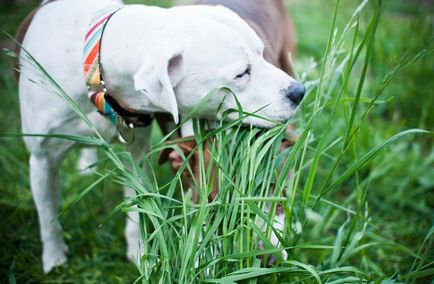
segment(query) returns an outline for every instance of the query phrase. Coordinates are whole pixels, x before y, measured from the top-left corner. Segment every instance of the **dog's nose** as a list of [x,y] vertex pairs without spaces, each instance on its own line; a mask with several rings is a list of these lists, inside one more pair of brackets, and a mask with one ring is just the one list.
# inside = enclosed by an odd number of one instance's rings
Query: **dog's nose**
[[292,103],[298,106],[300,104],[304,97],[306,89],[305,88],[303,84],[297,83],[292,83],[286,90],[285,95],[290,99]]

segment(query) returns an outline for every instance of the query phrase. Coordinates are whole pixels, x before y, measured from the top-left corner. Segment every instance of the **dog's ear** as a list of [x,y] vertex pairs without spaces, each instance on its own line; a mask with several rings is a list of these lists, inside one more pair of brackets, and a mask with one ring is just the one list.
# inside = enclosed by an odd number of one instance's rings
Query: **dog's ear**
[[160,108],[164,112],[169,112],[173,117],[175,123],[179,123],[179,117],[177,101],[174,91],[174,87],[181,81],[183,72],[183,55],[182,50],[169,48],[164,49],[157,52],[149,54],[145,59],[139,70],[134,76],[134,81],[135,89],[146,95],[154,107]]

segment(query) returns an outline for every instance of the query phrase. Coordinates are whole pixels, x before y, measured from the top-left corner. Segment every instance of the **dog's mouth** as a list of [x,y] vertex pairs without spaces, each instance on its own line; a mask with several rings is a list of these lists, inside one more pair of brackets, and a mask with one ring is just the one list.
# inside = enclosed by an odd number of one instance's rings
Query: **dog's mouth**
[[[242,126],[247,128],[252,126],[256,128],[265,129],[270,129],[274,127],[279,125],[284,124],[294,117],[299,109],[297,108],[290,107],[285,109],[284,113],[278,114],[274,112],[268,111],[262,114],[260,110],[255,112],[250,112],[251,114],[249,115],[245,112],[245,116],[241,122]],[[225,120],[228,121],[234,121],[239,119],[242,114],[235,110],[226,115]],[[221,117],[218,118],[221,119]]]
[[[160,153],[158,161],[160,165],[168,161],[171,161],[172,169],[177,170],[182,166],[184,162],[179,156],[173,148],[166,148]],[[184,137],[165,142],[168,144],[176,144],[184,154],[186,157],[189,156],[192,151],[197,151],[196,147],[197,145],[195,140],[193,136]],[[294,146],[298,139],[298,136],[294,135],[292,126],[287,129],[285,137],[282,138],[280,146],[280,151],[283,151]],[[261,135],[261,131],[255,135]]]

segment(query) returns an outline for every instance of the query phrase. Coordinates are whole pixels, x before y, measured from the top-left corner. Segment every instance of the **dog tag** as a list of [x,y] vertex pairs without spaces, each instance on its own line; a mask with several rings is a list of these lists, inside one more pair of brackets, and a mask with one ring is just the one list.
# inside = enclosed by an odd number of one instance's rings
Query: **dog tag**
[[131,137],[126,137],[126,135],[121,131],[120,127],[117,127],[118,133],[118,139],[122,144],[127,145],[132,144],[134,142],[135,138],[134,133],[131,134]]

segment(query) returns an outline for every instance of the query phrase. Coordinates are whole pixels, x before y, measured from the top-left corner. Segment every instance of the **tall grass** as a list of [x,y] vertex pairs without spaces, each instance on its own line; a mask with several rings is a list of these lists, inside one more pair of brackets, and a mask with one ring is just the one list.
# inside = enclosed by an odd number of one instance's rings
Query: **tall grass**
[[[366,32],[360,32],[360,14],[368,1],[363,1],[342,31],[337,30],[333,20],[328,45],[321,66],[319,80],[309,83],[308,98],[304,103],[299,118],[290,122],[298,125],[299,139],[292,149],[281,153],[278,148],[288,125],[280,125],[270,130],[246,129],[234,124],[227,132],[227,123],[221,123],[220,127],[210,133],[203,132],[195,120],[195,134],[201,165],[201,180],[196,182],[201,202],[193,205],[183,193],[182,204],[171,199],[182,184],[179,175],[168,184],[161,185],[154,180],[155,194],[167,189],[166,199],[157,199],[157,210],[150,205],[148,197],[140,196],[132,200],[142,213],[142,224],[145,253],[139,265],[143,282],[158,283],[234,283],[245,280],[252,283],[313,282],[347,283],[386,279],[380,268],[373,272],[372,267],[357,262],[363,256],[368,256],[368,248],[389,245],[426,263],[428,255],[416,255],[393,241],[375,241],[368,234],[370,227],[369,205],[367,201],[369,182],[363,183],[362,170],[399,138],[412,134],[431,134],[424,130],[412,129],[398,133],[362,154],[358,149],[358,134],[375,106],[386,102],[379,100],[383,91],[401,69],[415,62],[428,51],[424,50],[409,59],[405,58],[392,68],[373,94],[364,91],[381,12],[381,1],[377,1]],[[207,201],[214,182],[210,170],[204,165],[203,144],[210,136],[216,137],[209,150],[214,164],[218,169],[219,196],[212,203]],[[281,232],[273,228],[276,203],[281,203],[285,210],[285,229]],[[413,275],[425,277],[433,272],[414,265],[403,278]],[[271,254],[279,260],[272,268],[265,268],[258,257]],[[327,198],[347,184],[352,188],[349,192],[342,192],[342,200],[338,203]],[[273,247],[269,241],[272,230],[282,243],[280,248]],[[285,249],[290,257],[285,261],[281,256],[280,251]],[[151,153],[162,151],[159,143]],[[259,249],[260,241],[266,246],[264,250]],[[339,10],[339,0],[335,12],[335,20]]]
[[[141,275],[135,282],[155,283],[350,283],[392,281],[418,282],[427,280],[434,274],[432,255],[433,228],[427,231],[415,251],[382,235],[381,224],[373,216],[372,207],[381,208],[378,204],[371,204],[372,184],[378,176],[387,175],[387,169],[397,162],[405,162],[405,157],[390,159],[397,152],[404,151],[393,147],[407,135],[417,139],[423,135],[432,138],[432,133],[421,129],[411,129],[391,134],[386,140],[372,141],[374,145],[368,148],[363,140],[370,135],[365,133],[374,109],[389,102],[381,98],[383,92],[400,71],[416,62],[432,50],[427,49],[411,56],[406,56],[391,68],[379,85],[366,88],[373,51],[382,11],[382,1],[363,1],[341,31],[336,27],[336,19],[341,5],[337,1],[326,51],[321,62],[318,79],[308,81],[304,74],[299,75],[309,89],[299,114],[286,123],[267,130],[246,127],[241,124],[242,118],[250,115],[239,109],[240,119],[230,122],[217,122],[216,129],[205,131],[204,122],[193,119],[194,130],[200,164],[200,181],[195,181],[200,201],[195,205],[190,198],[191,194],[182,190],[181,171],[190,170],[188,162],[192,155],[185,157],[186,161],[174,178],[159,179],[161,169],[155,165],[155,156],[168,146],[183,154],[175,144],[165,143],[168,136],[157,139],[149,153],[143,154],[142,163],[151,163],[153,171],[147,176],[129,154],[109,144],[95,131],[95,137],[54,136],[101,148],[104,163],[111,160],[111,165],[99,171],[99,178],[64,206],[67,210],[106,179],[133,188],[138,195],[123,202],[112,212],[134,210],[140,212],[144,254],[136,265]],[[27,54],[29,60],[33,62],[52,84],[55,92],[63,97],[85,121],[86,117],[69,97],[36,60]],[[299,137],[294,147],[281,152],[279,142],[286,136],[285,131],[290,123],[298,126],[295,134]],[[283,206],[285,214],[284,231],[275,230],[274,217],[278,203]],[[392,260],[381,260],[385,253],[410,262],[400,266],[387,266]],[[205,164],[203,151],[210,151],[212,165],[218,169],[216,178]],[[214,201],[208,202],[208,196],[217,181],[220,192]],[[272,232],[279,238],[281,246],[276,248],[269,242]],[[272,268],[263,265],[272,254],[278,260]],[[434,160],[432,153],[421,165],[422,169],[429,168]],[[283,249],[288,255],[288,260],[281,257]],[[361,21],[362,14],[370,21]],[[431,211],[422,206],[419,210]],[[426,186],[420,192],[427,192]]]

